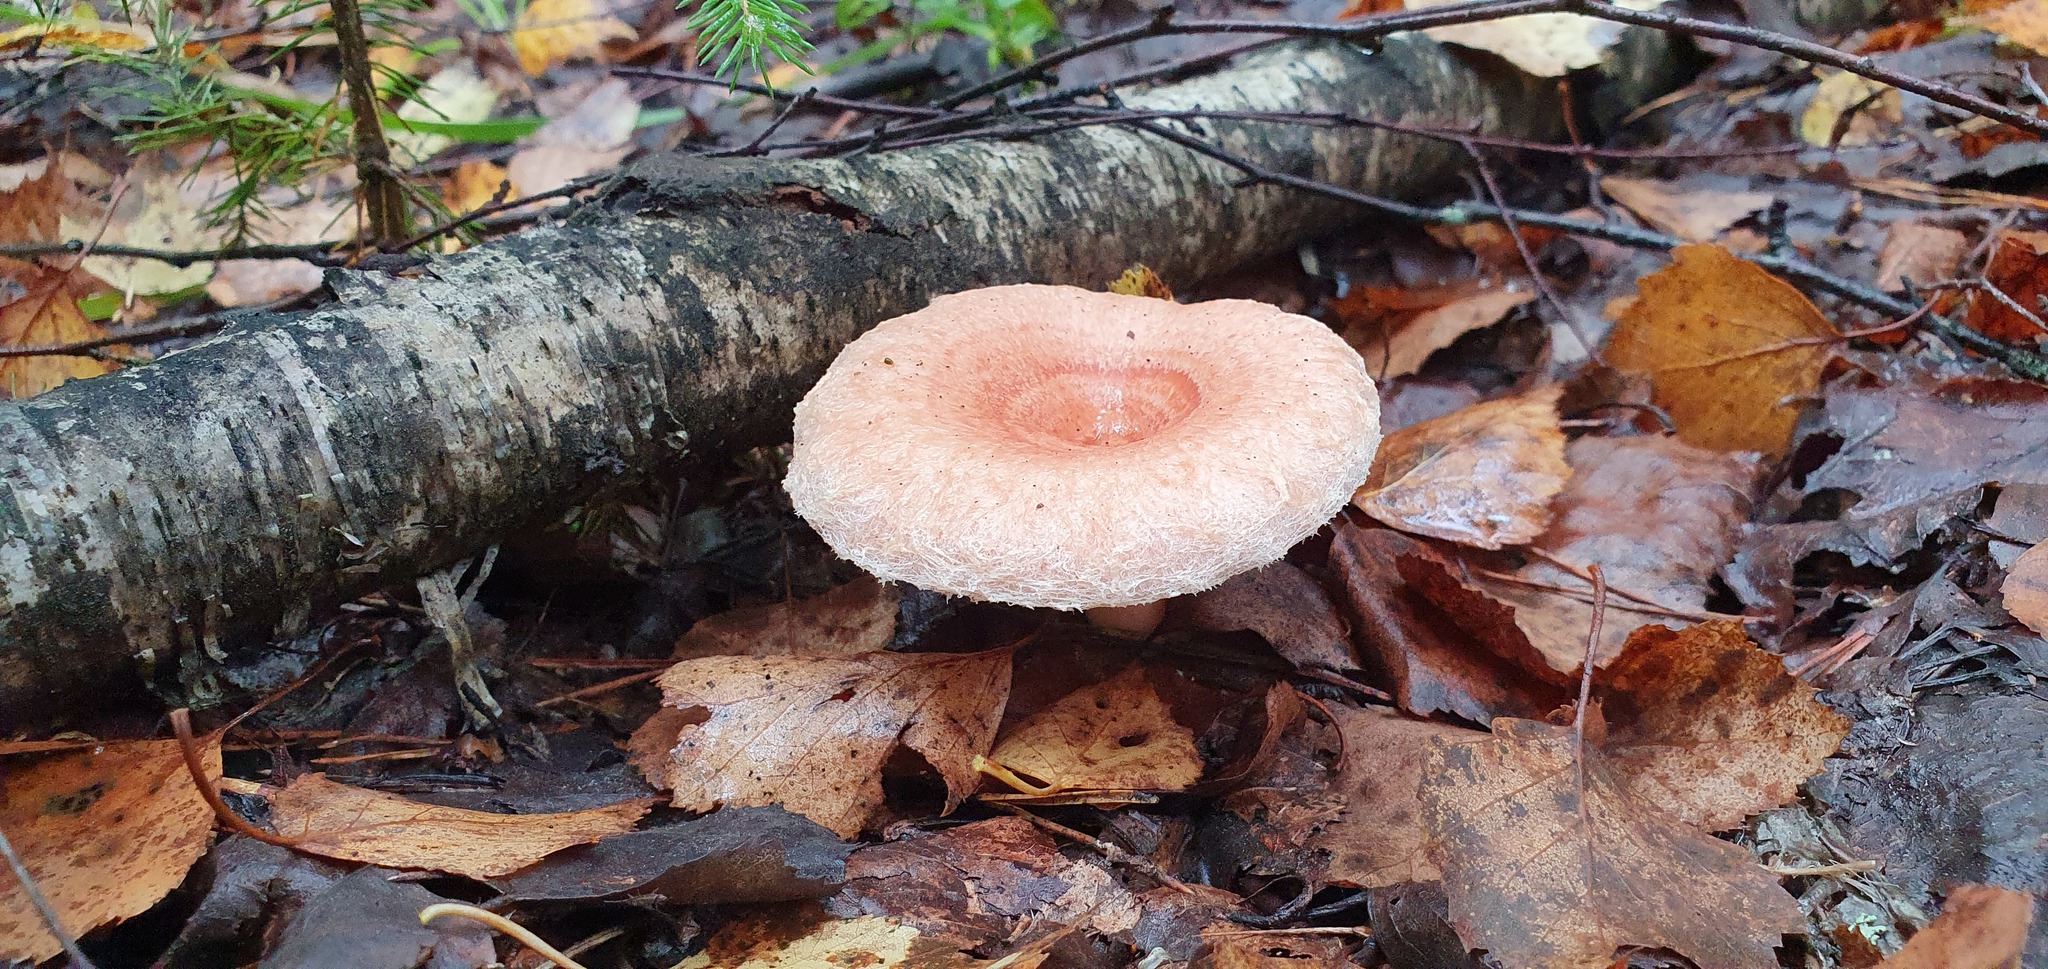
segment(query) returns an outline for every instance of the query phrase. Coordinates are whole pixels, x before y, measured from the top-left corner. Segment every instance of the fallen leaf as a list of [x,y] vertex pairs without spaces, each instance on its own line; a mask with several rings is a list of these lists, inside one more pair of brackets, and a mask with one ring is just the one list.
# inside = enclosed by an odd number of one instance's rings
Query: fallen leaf
[[899,590],[865,574],[814,597],[729,610],[698,621],[676,643],[673,654],[678,660],[727,655],[752,656],[849,656],[882,650],[894,636],[901,596]]
[[425,906],[448,901],[415,884],[393,882],[398,872],[366,866],[340,879],[311,899],[280,930],[275,943],[259,964],[264,969],[411,969],[425,965],[437,969],[481,969],[498,964],[490,929],[470,919],[444,918],[424,927],[417,916]]
[[1654,401],[1674,418],[1681,439],[1702,447],[1731,451],[1748,450],[1776,456],[1785,450],[1803,398],[1813,395],[1840,334],[1795,287],[1717,246],[1694,243],[1674,249],[1673,264],[1638,280],[1639,299],[1621,316],[1610,338],[1605,357],[1617,369],[1648,374]]
[[455,143],[454,136],[411,128],[407,123],[430,122],[474,123],[486,119],[498,101],[498,92],[464,60],[436,73],[417,89],[412,98],[397,108],[394,121],[385,128],[394,163],[404,167],[418,166]]
[[[2004,300],[1981,290],[1970,290],[1963,322],[1972,328],[1999,340],[2031,344],[2035,340],[2048,335],[2044,330],[2040,300],[2048,295],[2048,232],[2031,232],[2007,230],[1998,234],[1984,274],[1985,281],[2005,296]],[[2029,311],[2025,315],[2013,309],[2014,304]]]
[[450,212],[459,215],[471,213],[491,204],[512,198],[504,167],[486,159],[466,159],[458,165],[451,174],[442,199]]
[[[228,168],[213,163],[193,172],[179,168],[165,158],[149,158],[141,161],[126,175],[126,191],[117,190],[108,200],[86,199],[67,207],[59,221],[62,237],[180,252],[214,251],[228,240],[229,228],[210,223],[207,213],[227,192],[234,176]],[[215,268],[211,261],[196,261],[182,267],[158,260],[88,255],[82,267],[121,293],[147,296],[179,292],[204,284]]]
[[1018,723],[999,736],[982,769],[1028,795],[1086,791],[1179,791],[1196,781],[1204,767],[1191,730],[1176,721],[1141,667],[1133,666],[1112,678],[1076,691]]
[[709,940],[704,949],[676,963],[673,969],[814,969],[844,966],[865,969],[919,969],[942,966],[963,969],[983,965],[942,941],[927,938],[916,928],[892,918],[865,916],[850,919],[817,921],[792,912],[769,912],[730,922]]
[[1949,893],[1938,916],[1881,965],[1879,969],[2019,969],[2035,905],[2034,897],[2028,892],[1984,885],[1961,885]]
[[1774,199],[1771,193],[1682,187],[1679,183],[1609,175],[1600,179],[1601,190],[1653,227],[1688,242],[1700,243],[1709,242],[1739,221],[1768,207]]
[[1807,922],[1796,901],[1744,849],[1702,833],[1633,793],[1594,749],[1582,751],[1570,728],[1535,721],[1496,720],[1493,736],[1461,743],[1433,742],[1421,793],[1432,853],[1442,867],[1452,922],[1467,945],[1504,964],[1525,969],[1606,969],[1621,945],[1675,949],[1703,969],[1773,969],[1781,934],[1803,932]]
[[1972,25],[1994,33],[2007,42],[2027,48],[2037,54],[2048,55],[2048,0],[2013,0],[2015,1],[1972,16],[1952,19],[1949,23]]
[[[1539,77],[1558,77],[1577,69],[1598,66],[1605,58],[1606,51],[1621,40],[1621,24],[1571,14],[1543,13],[1425,29],[1423,33],[1440,42],[1484,50],[1497,54],[1527,73]],[[1432,8],[1453,0],[1407,0],[1406,9],[1413,10]],[[1662,0],[1634,0],[1623,4],[1635,9],[1650,9],[1660,5]]]
[[1489,969],[1488,965],[1472,954],[1448,921],[1448,900],[1440,881],[1383,887],[1368,891],[1368,909],[1371,928],[1378,948],[1391,966],[1407,969]]
[[1330,709],[1342,733],[1347,757],[1333,785],[1345,802],[1342,815],[1309,838],[1309,846],[1329,853],[1326,876],[1332,883],[1374,889],[1403,883],[1437,881],[1443,875],[1427,852],[1420,788],[1434,738],[1453,745],[1487,737],[1482,731],[1407,717],[1387,708],[1331,705]]
[[33,23],[0,33],[0,52],[17,50],[34,45],[92,49],[106,51],[129,51],[142,50],[152,46],[150,39],[132,28],[117,24],[94,21],[90,22],[59,22]]
[[1501,288],[1471,294],[1431,308],[1390,326],[1384,324],[1347,328],[1345,337],[1364,358],[1376,381],[1417,373],[1432,354],[1449,346],[1464,334],[1499,323],[1509,311],[1534,299],[1534,290]]
[[1189,618],[1199,628],[1218,631],[1250,630],[1260,635],[1282,656],[1299,668],[1337,670],[1353,668],[1355,661],[1345,628],[1327,594],[1313,578],[1287,562],[1279,562],[1228,579],[1220,586],[1194,595]]
[[[1448,563],[1421,542],[1391,530],[1362,528],[1340,521],[1331,547],[1331,569],[1343,587],[1365,667],[1389,685],[1400,708],[1422,717],[1442,711],[1481,724],[1500,716],[1539,716],[1566,698],[1559,686],[1569,678],[1554,672],[1514,623],[1514,610],[1477,591],[1467,590],[1447,574]],[[1458,588],[1463,594],[1454,599],[1441,586]],[[1530,669],[1553,672],[1548,682]],[[1433,583],[1422,573],[1432,570],[1441,576]]]
[[651,805],[651,799],[640,799],[582,811],[525,815],[500,814],[439,806],[327,780],[323,775],[307,773],[269,797],[273,827],[299,849],[328,857],[397,868],[433,870],[483,879],[505,875],[532,864],[559,850],[630,830]]
[[1107,291],[1123,295],[1145,296],[1168,300],[1174,300],[1172,291],[1156,272],[1147,266],[1140,264],[1131,267],[1108,285]]
[[1197,958],[1189,964],[1192,969],[1350,969],[1356,965],[1345,943],[1339,939],[1305,935],[1284,935],[1264,936],[1249,932],[1236,922],[1221,921],[1203,932],[1204,946]]
[[[902,746],[918,752],[937,770],[947,786],[949,812],[978,785],[972,759],[988,751],[1009,692],[1011,651],[1000,649],[971,654],[870,653],[846,658],[716,657],[679,662],[659,678],[666,706],[687,713],[701,708],[708,718],[674,733],[663,769],[649,779],[672,790],[675,807],[706,812],[718,806],[781,804],[848,838],[857,834],[884,797],[879,773],[888,756]],[[641,730],[668,732],[674,721],[654,718]],[[635,736],[635,745],[643,749],[659,741]]]
[[268,922],[288,922],[304,905],[350,873],[349,867],[234,833],[217,843],[204,861],[212,877],[204,879],[204,893],[170,945],[154,965],[174,969],[208,965],[254,965],[263,947],[258,930]]
[[2016,381],[1970,380],[1929,387],[1891,385],[1873,388],[1847,388],[1829,393],[1816,432],[1845,442],[1804,481],[1806,494],[1841,488],[1859,497],[1845,512],[1848,519],[1870,519],[1915,507],[1989,483],[2048,485],[2048,393],[2037,385]]
[[1557,405],[1562,385],[1555,385],[1518,396],[1482,403],[1393,432],[1382,441],[1367,480],[1352,497],[1352,504],[1381,522],[1401,530],[1488,549],[1530,542],[1549,525],[1549,503],[1563,488],[1571,472],[1564,459],[1564,435],[1558,423]]
[[2037,633],[2048,635],[2048,543],[2034,545],[2016,559],[2008,570],[2000,588],[2002,604],[2009,613]]
[[1137,902],[1113,875],[1095,863],[1066,857],[1046,834],[1021,817],[1000,817],[888,843],[861,847],[848,858],[846,886],[824,903],[828,912],[839,917],[889,916],[961,949],[978,948],[1009,939],[1024,919],[1060,925],[1079,923],[1102,935],[1128,930],[1139,916]]
[[49,242],[58,239],[58,225],[67,192],[61,155],[46,155],[29,162],[0,166],[0,243]]
[[551,119],[526,140],[507,162],[506,173],[518,197],[555,190],[577,179],[615,167],[630,150],[629,144],[640,109],[624,79],[612,78],[597,86],[564,115]]
[[592,0],[528,0],[509,39],[520,67],[527,75],[537,77],[556,65],[575,58],[596,56],[606,40],[633,40],[637,36],[632,27]]
[[[76,936],[146,911],[179,884],[210,844],[215,817],[190,776],[178,741],[105,742],[85,750],[9,761],[0,777],[0,828],[69,933]],[[35,964],[62,951],[11,871],[0,877],[0,962],[18,959]],[[220,777],[218,741],[204,742],[199,755],[210,781]]]
[[[0,347],[25,347],[73,343],[103,337],[105,329],[85,318],[76,301],[101,289],[81,272],[65,272],[36,264],[0,257]],[[112,372],[117,364],[87,356],[51,354],[0,358],[0,398],[27,398],[72,380]]]
[[1878,253],[1878,266],[1875,277],[1880,286],[1888,292],[1903,292],[1907,281],[1919,287],[1952,276],[1969,248],[1969,238],[1962,232],[1916,220],[1904,220],[1891,223]]
[[1600,564],[1611,591],[1595,660],[1601,666],[1616,656],[1630,631],[1643,622],[1673,623],[1702,614],[1714,573],[1733,556],[1738,528],[1748,517],[1758,464],[1750,457],[1700,449],[1671,438],[1644,436],[1623,438],[1580,438],[1566,448],[1574,474],[1554,505],[1557,520],[1532,546],[1549,556],[1529,562],[1506,580],[1478,575],[1474,581],[1493,598],[1515,606],[1515,624],[1556,671],[1577,670],[1583,661],[1593,613],[1585,567]]
[[830,895],[845,879],[845,858],[853,848],[814,823],[776,807],[724,808],[703,817],[609,836],[590,844],[567,848],[490,884],[508,901],[657,898],[669,905],[730,904],[788,901]]
[[1598,673],[1595,683],[1609,722],[1602,753],[1609,770],[1642,802],[1656,805],[1684,823],[1712,832],[1737,827],[1750,816],[1792,802],[1800,784],[1819,770],[1847,734],[1850,720],[1815,700],[1816,689],[1786,672],[1783,660],[1756,647],[1735,621],[1715,620],[1676,631],[1654,624],[1634,630],[1616,661]]
[[[1835,70],[1824,72],[1799,120],[1798,131],[1801,139],[1814,146],[1828,148],[1838,145],[1857,146],[1879,142],[1902,122],[1901,98],[1897,89],[1857,74]],[[1842,117],[1853,109],[1855,113],[1837,140],[1836,129],[1842,126]]]

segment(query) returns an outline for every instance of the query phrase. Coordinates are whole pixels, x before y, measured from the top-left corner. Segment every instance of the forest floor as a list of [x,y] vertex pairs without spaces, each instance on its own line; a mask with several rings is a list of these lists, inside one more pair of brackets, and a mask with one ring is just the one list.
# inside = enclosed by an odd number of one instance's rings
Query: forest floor
[[[1485,20],[1442,35],[1487,68],[1554,76],[1570,145],[1473,138],[1465,198],[1520,218],[1426,224],[1382,216],[1225,278],[1101,280],[1148,296],[1255,299],[1324,321],[1359,352],[1379,386],[1385,436],[1371,476],[1343,512],[1279,563],[1173,602],[1149,639],[1113,637],[1066,613],[968,601],[876,581],[840,558],[793,512],[781,485],[789,448],[764,448],[588,506],[415,588],[393,588],[317,618],[315,633],[206,664],[182,694],[109,700],[48,731],[0,739],[0,828],[28,879],[0,874],[0,960],[128,966],[544,966],[544,956],[461,910],[421,923],[426,905],[478,905],[550,939],[584,966],[1610,966],[1795,967],[2048,966],[2048,929],[2029,925],[2048,855],[2048,148],[2038,132],[1787,55],[1781,32],[1756,45],[1700,39],[1687,85],[1625,115],[1601,106],[1613,24],[1584,19],[1545,33]],[[409,215],[398,246],[368,247],[327,7],[227,1],[146,9],[0,10],[0,391],[18,397],[148,360],[218,329],[227,309],[317,306],[325,266],[397,266],[558,217],[626,160],[654,151],[780,156],[891,148],[875,105],[932,105],[1009,70],[1002,58],[1150,21],[1149,6],[929,1],[809,12],[816,77],[773,63],[776,97],[733,89],[696,63],[696,31],[667,4],[594,0],[365,5],[391,141]],[[1974,1],[1865,26],[1800,28],[1768,3],[1746,5],[1756,26],[1793,31],[1900,76],[2047,119],[2048,0]],[[1061,63],[1059,84],[1083,87],[1245,46],[1219,34],[1153,37]],[[1319,24],[1380,9],[1202,1],[1179,15]]]

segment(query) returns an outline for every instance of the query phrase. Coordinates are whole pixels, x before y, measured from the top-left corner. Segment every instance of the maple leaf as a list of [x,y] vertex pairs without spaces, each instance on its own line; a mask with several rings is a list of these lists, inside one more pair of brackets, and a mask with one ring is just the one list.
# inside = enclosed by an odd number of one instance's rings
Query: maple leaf
[[1840,336],[1806,297],[1788,283],[1712,244],[1691,244],[1673,250],[1673,264],[1638,280],[1639,296],[1617,321],[1606,351],[1607,361],[1618,369],[1650,375],[1654,401],[1672,416],[1684,441],[1710,449],[1778,454],[1786,448],[1803,397],[1811,396]]
[[[1432,854],[1442,868],[1453,923],[1466,943],[1517,969],[1597,969],[1609,966],[1619,946],[1667,947],[1682,953],[1703,969],[1772,969],[1779,935],[1804,931],[1806,921],[1798,905],[1743,849],[1703,833],[1636,794],[1595,749],[1584,749],[1571,728],[1534,721],[1496,720],[1492,737],[1461,743],[1433,740],[1421,795]],[[1588,710],[1587,734],[1598,736],[1597,707]]]
[[[100,744],[81,751],[45,756],[22,765],[11,761],[0,777],[0,828],[69,932],[75,936],[146,911],[180,883],[211,842],[214,815],[190,778],[179,742],[164,740]],[[37,963],[62,951],[11,872],[0,878],[0,963],[16,959]],[[219,748],[216,740],[205,743],[199,756],[211,780],[219,777]]]
[[1556,408],[1562,387],[1554,386],[1522,395],[1478,404],[1390,433],[1381,443],[1368,478],[1352,498],[1352,505],[1396,529],[1489,549],[1529,542],[1542,532],[1550,520],[1549,505],[1571,474]]
[[[977,785],[973,757],[987,752],[1008,697],[1012,651],[1003,649],[970,654],[902,654],[879,652],[844,658],[716,657],[679,662],[659,678],[669,716],[656,715],[633,737],[635,751],[667,750],[657,758],[635,758],[653,781],[672,790],[674,806],[706,812],[720,805],[782,805],[845,837],[855,836],[884,797],[879,773],[890,754],[902,746],[918,752],[940,774],[948,789],[947,812],[956,807]],[[702,723],[686,723],[701,709]]]
[[427,869],[483,879],[509,874],[562,849],[631,830],[655,799],[639,799],[580,811],[525,815],[501,814],[428,804],[385,793],[333,782],[318,774],[306,774],[269,797],[273,826],[298,849],[323,856],[398,868]]

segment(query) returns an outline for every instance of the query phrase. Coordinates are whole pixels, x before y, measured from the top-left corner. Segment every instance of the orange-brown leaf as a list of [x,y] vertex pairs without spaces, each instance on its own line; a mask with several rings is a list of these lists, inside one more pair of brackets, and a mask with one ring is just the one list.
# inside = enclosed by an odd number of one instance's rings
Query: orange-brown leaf
[[[781,805],[847,837],[855,835],[883,800],[880,768],[900,746],[914,750],[938,771],[947,786],[949,811],[977,787],[973,758],[988,751],[1010,691],[1011,651],[1000,649],[971,654],[903,654],[880,652],[841,658],[763,657],[714,657],[680,662],[660,676],[665,706],[705,718],[672,734],[663,772],[650,778],[672,790],[674,806],[704,812],[720,805]],[[678,718],[656,716],[642,730],[671,730]],[[652,749],[661,740],[635,735],[635,750]]]
[[2033,546],[2019,556],[2009,568],[2001,586],[2001,595],[2004,607],[2011,615],[2038,633],[2048,634],[2048,542]]
[[[2048,232],[2010,231],[2001,232],[1994,245],[1992,256],[1984,274],[1985,280],[2007,298],[2003,300],[1990,293],[1975,289],[1970,294],[1964,320],[1970,327],[1999,340],[2030,343],[2044,334],[2039,299],[2048,295]],[[2012,309],[2013,303],[2028,311],[2025,315]]]
[[2034,908],[2034,897],[2025,891],[1981,885],[1963,885],[1947,896],[1940,914],[1881,965],[1878,969],[2019,969]]
[[679,659],[724,655],[769,656],[845,656],[881,650],[890,642],[895,630],[900,594],[896,587],[864,575],[813,597],[729,610],[698,621],[678,640],[673,653]]
[[1681,821],[1710,831],[1737,827],[1751,815],[1791,802],[1801,783],[1818,771],[1848,733],[1849,719],[1816,701],[1814,688],[1788,673],[1781,659],[1758,648],[1734,621],[1714,620],[1676,631],[1657,625],[1642,626],[1630,636],[1619,659],[1601,672],[1597,681],[1610,722],[1603,753],[1611,769],[1640,800],[1660,806]]
[[[75,936],[145,911],[179,884],[210,843],[214,816],[190,777],[177,741],[113,742],[84,750],[8,762],[0,775],[0,827],[69,932]],[[61,951],[12,873],[0,867],[0,962],[21,959],[34,964]],[[205,745],[200,756],[212,780],[219,776],[219,750],[216,742]]]
[[1682,440],[1715,450],[1749,450],[1775,456],[1786,448],[1802,399],[1813,394],[1840,333],[1789,283],[1715,245],[1695,244],[1676,248],[1673,264],[1638,281],[1639,298],[1620,316],[1605,354],[1613,367],[1650,376],[1654,401],[1674,417]]
[[986,759],[990,764],[1041,781],[1045,788],[1026,788],[1025,793],[1042,794],[1097,790],[1179,791],[1194,783],[1204,766],[1190,729],[1176,721],[1141,667],[1133,666],[1108,680],[1079,689],[1011,727],[1000,736]]
[[1396,529],[1489,549],[1530,542],[1550,524],[1549,505],[1570,476],[1556,407],[1561,388],[1556,385],[1519,396],[1482,403],[1396,431],[1382,441],[1368,479],[1351,499],[1353,504],[1374,518]]
[[1775,197],[1766,192],[1685,188],[1676,183],[1608,175],[1600,180],[1600,187],[1607,194],[1653,227],[1689,242],[1708,242],[1741,220],[1769,206]]
[[1309,838],[1309,845],[1327,852],[1330,858],[1326,872],[1332,882],[1368,888],[1438,880],[1443,875],[1426,850],[1421,785],[1434,740],[1457,744],[1486,738],[1483,732],[1442,723],[1410,718],[1383,707],[1357,708],[1335,704],[1331,709],[1350,753],[1332,787],[1344,795],[1343,815]]
[[434,870],[481,879],[509,874],[561,849],[631,830],[652,805],[652,799],[640,799],[572,812],[523,815],[508,815],[435,805],[330,781],[318,774],[306,774],[269,797],[274,827],[299,849],[324,856],[397,868]]
[[1806,920],[1794,899],[1742,849],[1703,833],[1634,794],[1595,751],[1580,759],[1571,729],[1530,720],[1498,720],[1492,736],[1463,743],[1434,742],[1421,790],[1431,849],[1443,869],[1452,922],[1468,947],[1487,950],[1491,958],[1522,969],[1605,969],[1620,946],[1669,947],[1704,969],[1773,969],[1781,934],[1803,931]]
[[[17,260],[0,258],[0,347],[56,346],[104,336],[104,328],[84,318],[75,300],[95,290],[85,273],[68,273]],[[96,376],[115,369],[114,363],[79,355],[42,355],[0,358],[0,398],[25,398],[60,385],[68,379]]]

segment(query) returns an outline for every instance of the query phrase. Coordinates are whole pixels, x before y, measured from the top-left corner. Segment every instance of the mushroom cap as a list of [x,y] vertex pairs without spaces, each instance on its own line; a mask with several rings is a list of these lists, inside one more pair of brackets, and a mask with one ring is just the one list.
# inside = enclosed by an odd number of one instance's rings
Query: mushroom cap
[[793,457],[785,483],[795,508],[839,554],[878,576],[949,594],[1029,606],[1073,609],[1146,603],[1204,589],[1276,559],[1335,515],[1366,478],[1379,438],[1377,393],[1359,355],[1325,325],[1256,301],[1222,300],[1193,304],[1043,285],[1012,285],[941,296],[923,310],[883,322],[849,344],[796,409]]

